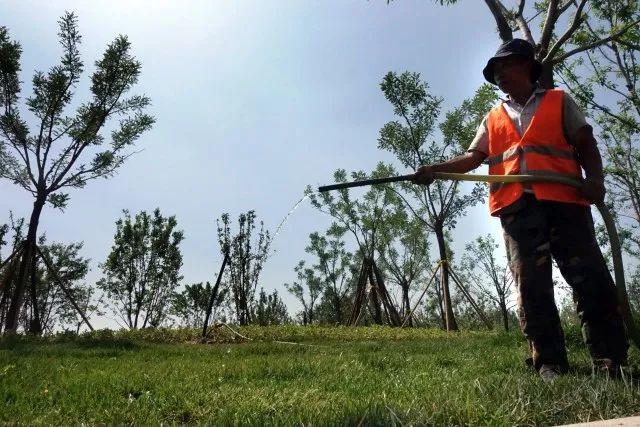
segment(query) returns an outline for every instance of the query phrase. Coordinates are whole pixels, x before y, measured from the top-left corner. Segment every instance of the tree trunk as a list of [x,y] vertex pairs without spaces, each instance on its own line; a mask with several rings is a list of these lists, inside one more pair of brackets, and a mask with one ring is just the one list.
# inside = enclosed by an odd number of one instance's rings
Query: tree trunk
[[546,89],[554,89],[555,85],[553,73],[553,66],[550,64],[543,64],[542,71],[541,75],[538,81],[539,86]]
[[508,311],[504,302],[505,301],[501,301],[500,306],[501,311],[503,320],[504,327],[506,332],[510,331],[509,330]]
[[336,292],[334,290],[333,292],[334,294],[332,298],[334,309],[336,322],[341,325],[343,321],[342,316],[342,306],[341,301]]
[[446,322],[445,318],[443,305],[442,300],[442,293],[441,278],[439,277],[435,277],[435,283],[437,299],[441,328],[446,331]]
[[[445,265],[441,267],[441,282],[443,293],[443,297],[445,320],[445,326],[447,331],[457,331],[458,329],[452,307],[449,284],[449,274],[445,264]],[[448,262],[447,255],[446,246],[444,238],[444,229],[439,225],[435,230],[439,249],[440,259],[444,264]]]
[[33,318],[31,320],[29,327],[29,333],[36,335],[41,335],[43,330],[40,313],[39,312],[37,290],[38,292],[37,279],[37,254],[34,254],[33,260],[30,273],[31,278],[30,283],[30,299],[31,301]]
[[368,268],[368,276],[371,287],[370,295],[370,299],[373,306],[373,314],[374,320],[376,324],[383,324],[382,316],[382,312],[378,295],[378,289],[375,285],[375,280],[373,274],[372,261],[366,261]]
[[[407,281],[403,280],[401,283],[403,307],[402,313],[402,317],[405,318],[408,316],[411,310],[409,296],[409,284]],[[409,317],[407,323],[409,327],[413,327],[412,317]]]
[[19,268],[17,279],[15,283],[15,288],[13,293],[5,322],[5,333],[16,334],[18,326],[18,321],[25,291],[31,271],[31,266],[35,258],[37,239],[37,230],[39,223],[39,219],[46,200],[46,196],[40,194],[35,201],[29,223],[29,227]]
[[[1,278],[0,286],[3,286],[0,290],[1,294],[0,303],[0,333],[5,322],[8,309],[9,300],[9,296],[13,287],[14,279],[17,272],[19,257],[16,252],[13,259],[6,263],[4,274]],[[20,251],[22,251],[21,247]]]

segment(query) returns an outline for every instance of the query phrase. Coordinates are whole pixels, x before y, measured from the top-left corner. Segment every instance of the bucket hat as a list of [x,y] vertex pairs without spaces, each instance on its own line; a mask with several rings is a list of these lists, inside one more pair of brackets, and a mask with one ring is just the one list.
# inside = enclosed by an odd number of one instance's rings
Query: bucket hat
[[493,70],[496,60],[510,56],[517,55],[525,57],[531,60],[533,64],[531,76],[532,83],[533,82],[537,81],[541,74],[542,70],[542,65],[535,57],[534,47],[528,42],[522,39],[513,39],[502,44],[498,49],[493,57],[488,60],[487,64],[483,70],[483,74],[486,80],[492,84],[496,84]]

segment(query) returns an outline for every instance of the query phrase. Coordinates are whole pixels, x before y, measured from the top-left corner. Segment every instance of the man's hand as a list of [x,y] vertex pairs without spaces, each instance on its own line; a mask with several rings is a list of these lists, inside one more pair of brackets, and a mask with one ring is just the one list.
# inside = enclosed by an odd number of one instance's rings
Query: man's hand
[[583,196],[588,199],[591,203],[596,204],[602,202],[604,199],[606,191],[604,185],[603,179],[599,178],[591,178],[587,177],[584,181],[581,190]]
[[414,174],[412,180],[415,183],[425,185],[430,185],[434,180],[434,173],[433,168],[429,165],[423,165],[418,168]]

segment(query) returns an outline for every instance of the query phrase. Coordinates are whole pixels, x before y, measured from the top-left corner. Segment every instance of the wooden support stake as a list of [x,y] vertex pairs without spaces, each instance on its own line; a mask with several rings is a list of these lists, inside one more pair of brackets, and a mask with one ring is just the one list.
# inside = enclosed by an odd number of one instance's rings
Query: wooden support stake
[[446,268],[448,268],[450,274],[454,281],[465,296],[471,304],[483,322],[484,322],[488,329],[493,329],[493,325],[475,302],[467,290],[462,284],[456,273],[454,273],[452,269],[447,265]]
[[372,266],[379,289],[383,295],[382,294],[383,303],[385,307],[389,321],[392,326],[400,326],[401,322],[400,316],[394,305],[389,293],[384,284],[382,274],[377,266],[375,262],[373,262]]
[[40,249],[36,244],[36,250],[40,255],[50,273],[53,277],[54,281],[59,286],[60,286],[68,300],[70,301],[73,306],[80,315],[83,320],[87,325],[92,332],[94,329],[90,323],[83,310],[79,306],[76,302],[68,288],[64,285],[62,281],[57,272],[48,258]]
[[0,270],[6,266],[16,255],[22,251],[23,246],[23,242],[22,242],[17,245],[17,246],[13,253],[7,258],[0,263]]
[[208,325],[209,320],[215,300],[221,281],[222,276],[229,258],[229,252],[226,250],[221,267],[209,300],[203,326],[202,337],[203,339],[206,338]]
[[0,280],[0,291],[4,291],[8,283],[10,283],[13,278],[15,271],[17,267],[15,260],[20,259],[15,257],[22,252],[22,242],[15,251],[8,258],[4,260],[0,266],[0,271],[6,266],[8,267]]
[[376,324],[382,324],[382,314],[380,304],[379,295],[380,293],[373,276],[372,265],[371,261],[367,261],[367,274],[371,288],[370,298],[373,305],[374,313],[373,313]]
[[[7,299],[10,291],[9,285],[12,282],[16,272],[20,258],[18,255],[22,248],[20,244],[19,249],[14,252],[10,258],[11,262],[2,264],[6,266],[4,273],[0,279],[0,307],[8,308],[6,306]],[[0,332],[5,320],[6,311],[0,313]]]
[[367,276],[366,267],[364,260],[361,266],[360,271],[357,283],[356,293],[356,297],[354,301],[354,306],[352,312],[350,316],[348,326],[356,326],[360,318],[362,309],[362,305],[365,301],[366,295],[366,280]]
[[411,311],[405,317],[402,322],[400,326],[401,328],[405,326],[408,320],[413,314],[424,297],[429,287],[435,278],[437,273],[441,267],[441,265],[439,262],[433,270],[432,274],[428,282],[418,300]]

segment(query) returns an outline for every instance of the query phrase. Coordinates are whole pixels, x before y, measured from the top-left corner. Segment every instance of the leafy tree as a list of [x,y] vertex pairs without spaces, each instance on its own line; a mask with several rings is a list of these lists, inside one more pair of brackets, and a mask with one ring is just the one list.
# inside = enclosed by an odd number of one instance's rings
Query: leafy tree
[[[640,21],[636,0],[554,0],[532,1],[527,5],[527,0],[519,0],[517,6],[508,7],[500,0],[484,0],[494,18],[500,40],[507,41],[514,38],[514,32],[518,31],[522,37],[536,47],[536,58],[543,64],[543,72],[540,81],[543,87],[550,88],[554,86],[554,68],[568,59],[585,52],[597,48],[609,42],[622,40],[628,31],[635,29]],[[442,5],[449,5],[461,2],[461,0],[437,0]],[[609,21],[602,18],[612,14],[621,19]],[[558,28],[563,23],[563,29]]]
[[262,287],[261,289],[252,316],[254,322],[260,326],[279,325],[290,323],[290,318],[288,314],[286,306],[279,296],[277,290],[274,290],[272,294],[267,294]]
[[628,286],[628,291],[630,304],[633,311],[636,316],[640,314],[640,268],[636,268],[631,276]]
[[[395,204],[396,213],[386,220],[379,241],[382,264],[383,268],[390,276],[390,282],[398,286],[401,292],[401,311],[403,318],[409,315],[411,309],[409,293],[411,289],[425,279],[424,274],[430,271],[429,244],[427,230],[423,223],[413,215],[407,212],[403,204]],[[408,325],[413,326],[413,319],[408,319]]]
[[235,309],[237,320],[240,325],[246,325],[253,322],[255,295],[259,277],[268,254],[268,250],[271,238],[262,221],[256,238],[253,237],[256,230],[256,213],[253,210],[240,214],[238,218],[238,234],[232,235],[229,215],[225,213],[217,222],[218,239],[223,252],[229,250],[229,263],[224,276],[232,297]]
[[[30,286],[26,291],[26,295],[19,319],[19,326],[33,334],[51,333],[56,329],[68,329],[79,330],[84,322],[66,294],[59,285],[58,279],[62,281],[66,289],[74,300],[87,315],[99,313],[97,303],[93,300],[94,288],[83,281],[89,269],[89,260],[79,255],[84,243],[63,244],[55,242],[47,243],[45,236],[41,236],[38,241],[40,249],[51,263],[54,273],[49,269],[40,256],[37,260],[31,279]],[[23,218],[15,219],[10,213],[10,224],[0,225],[0,251],[6,252],[10,256],[23,239],[25,223]],[[16,285],[15,270],[13,279],[4,281],[9,270],[8,264],[0,274],[0,326],[9,308],[8,296]]]
[[[478,126],[497,96],[494,89],[488,85],[481,86],[472,99],[464,101],[462,105],[446,114],[444,121],[437,127],[437,120],[440,114],[442,99],[430,94],[428,84],[422,81],[419,73],[405,72],[399,75],[390,71],[382,80],[381,87],[385,97],[392,105],[397,119],[384,125],[380,132],[378,147],[394,154],[403,166],[415,170],[421,165],[439,163],[464,152],[472,140]],[[484,199],[487,188],[481,184],[474,185],[469,192],[462,192],[458,181],[436,180],[431,186],[420,186],[406,183],[402,185],[397,193],[414,215],[426,227],[435,234],[441,262],[447,262],[447,247],[444,234],[455,227],[459,218],[463,216],[466,210]],[[448,271],[445,267],[442,271],[441,281],[446,325],[447,330],[456,330],[457,327],[451,301]],[[439,128],[442,136],[436,140],[436,133]]]
[[303,325],[312,324],[315,320],[315,307],[317,302],[323,291],[323,285],[322,281],[316,274],[313,268],[308,268],[302,259],[294,269],[297,275],[297,280],[291,284],[285,283],[285,288],[295,297],[299,300],[303,307],[302,316],[302,321]]
[[[290,292],[300,300],[305,310],[303,314],[303,323],[315,320],[325,323],[340,324],[344,322],[349,294],[352,290],[352,276],[358,273],[353,271],[351,262],[352,256],[345,248],[343,237],[345,233],[343,229],[334,225],[323,235],[317,232],[311,233],[309,237],[310,241],[305,251],[314,257],[314,262],[309,268],[304,261],[300,261],[295,270],[298,275],[298,282],[294,282],[293,286],[285,285]],[[307,301],[301,301],[305,294],[308,294]],[[319,305],[321,307],[320,312],[315,308]]]
[[82,319],[78,319],[76,310],[57,282],[56,277],[60,279],[71,294],[74,300],[79,299],[84,303],[86,309],[98,308],[89,303],[94,289],[82,282],[89,270],[89,260],[79,255],[84,243],[61,244],[57,243],[46,244],[46,239],[42,236],[39,240],[39,246],[44,254],[51,262],[54,272],[50,271],[42,260],[38,258],[36,271],[32,278],[35,282],[33,287],[27,289],[27,298],[25,298],[24,321],[24,328],[36,334],[53,332],[55,326],[68,327],[67,322],[72,322],[73,328],[77,330],[77,323],[82,324]]
[[513,280],[508,268],[508,264],[500,264],[496,258],[495,252],[498,246],[494,239],[489,235],[483,237],[479,237],[473,242],[466,245],[466,253],[463,258],[463,270],[466,274],[467,280],[474,285],[478,293],[492,301],[500,311],[505,330],[509,331],[509,312],[512,306],[510,299],[513,289]]
[[[214,287],[207,280],[206,284],[200,283],[185,286],[183,292],[175,293],[172,299],[172,306],[171,313],[177,317],[182,325],[191,328],[199,328],[203,327],[205,315],[209,302],[214,291]],[[215,310],[220,307],[227,294],[227,289],[216,290],[216,294],[214,298],[212,310],[212,317],[215,317]]]
[[[306,191],[309,195],[312,205],[322,212],[332,216],[335,220],[331,226],[332,232],[341,235],[349,232],[355,240],[358,248],[354,258],[363,262],[375,265],[375,254],[380,231],[387,216],[391,214],[394,201],[397,197],[393,191],[387,186],[373,186],[367,190],[363,196],[357,199],[353,199],[348,189],[337,190],[337,197],[328,192],[317,194],[308,187]],[[361,180],[369,178],[379,178],[391,176],[395,174],[394,168],[380,162],[370,175],[360,170],[350,173],[351,178],[355,180]],[[379,303],[373,293],[373,299],[374,320],[379,324],[382,320]],[[347,182],[347,174],[345,170],[341,169],[334,172],[334,180],[339,183]]]
[[[19,72],[22,49],[19,43],[11,40],[7,27],[0,27],[0,131],[0,178],[5,178],[31,194],[35,198],[21,263],[5,321],[5,331],[15,332],[36,249],[37,231],[43,208],[48,201],[55,208],[64,208],[70,198],[65,189],[83,187],[92,179],[111,176],[132,153],[128,150],[142,134],[151,128],[154,119],[143,111],[151,104],[149,98],[137,95],[125,97],[140,76],[141,64],[131,54],[131,46],[126,36],[119,36],[108,46],[102,58],[95,62],[95,71],[91,78],[91,98],[69,114],[72,99],[84,67],[80,57],[79,47],[81,40],[76,17],[73,13],[65,13],[59,21],[59,41],[63,51],[60,63],[52,67],[46,72],[36,72],[32,80],[33,95],[26,99],[26,107],[38,122],[32,131],[21,115],[18,103],[21,90]],[[111,132],[108,141],[101,131],[110,120],[117,117],[119,121]]]
[[117,220],[114,241],[111,251],[102,267],[105,277],[98,282],[98,287],[104,292],[111,303],[112,311],[131,329],[157,327],[168,317],[170,306],[170,298],[181,280],[180,271],[182,264],[182,257],[179,245],[183,239],[183,232],[176,230],[177,222],[174,215],[166,218],[161,215],[160,210],[156,209],[151,216],[144,210],[132,218],[127,210],[123,211],[124,217]]
[[[640,44],[640,30],[636,24],[622,34],[584,52],[573,60],[559,64],[558,75],[587,113],[595,119],[600,138],[606,148],[604,154],[607,161],[605,169],[609,201],[614,207],[622,234],[626,239],[625,250],[635,258],[640,258],[640,176],[638,170],[640,163],[640,97],[638,93],[638,83],[640,72],[638,65]],[[589,14],[590,18],[578,34],[580,38],[576,43],[591,43],[605,36],[607,28],[625,28],[629,22],[636,22],[640,16],[636,0],[615,2],[594,2]]]
[[316,258],[313,268],[323,285],[321,304],[324,308],[321,317],[324,322],[334,324],[344,324],[349,304],[349,295],[354,289],[354,282],[356,278],[358,266],[354,265],[354,256],[345,249],[345,243],[343,239],[345,232],[343,228],[334,226],[330,227],[324,235],[315,232],[310,235],[310,242],[305,251]]
[[[0,261],[6,264],[0,272],[0,331],[2,331],[9,308],[10,296],[13,292],[15,285],[15,262],[20,261],[15,258],[9,259],[18,248],[23,239],[25,222],[23,218],[15,219],[10,211],[10,224],[3,224],[0,228]],[[5,256],[1,256],[4,252]]]

